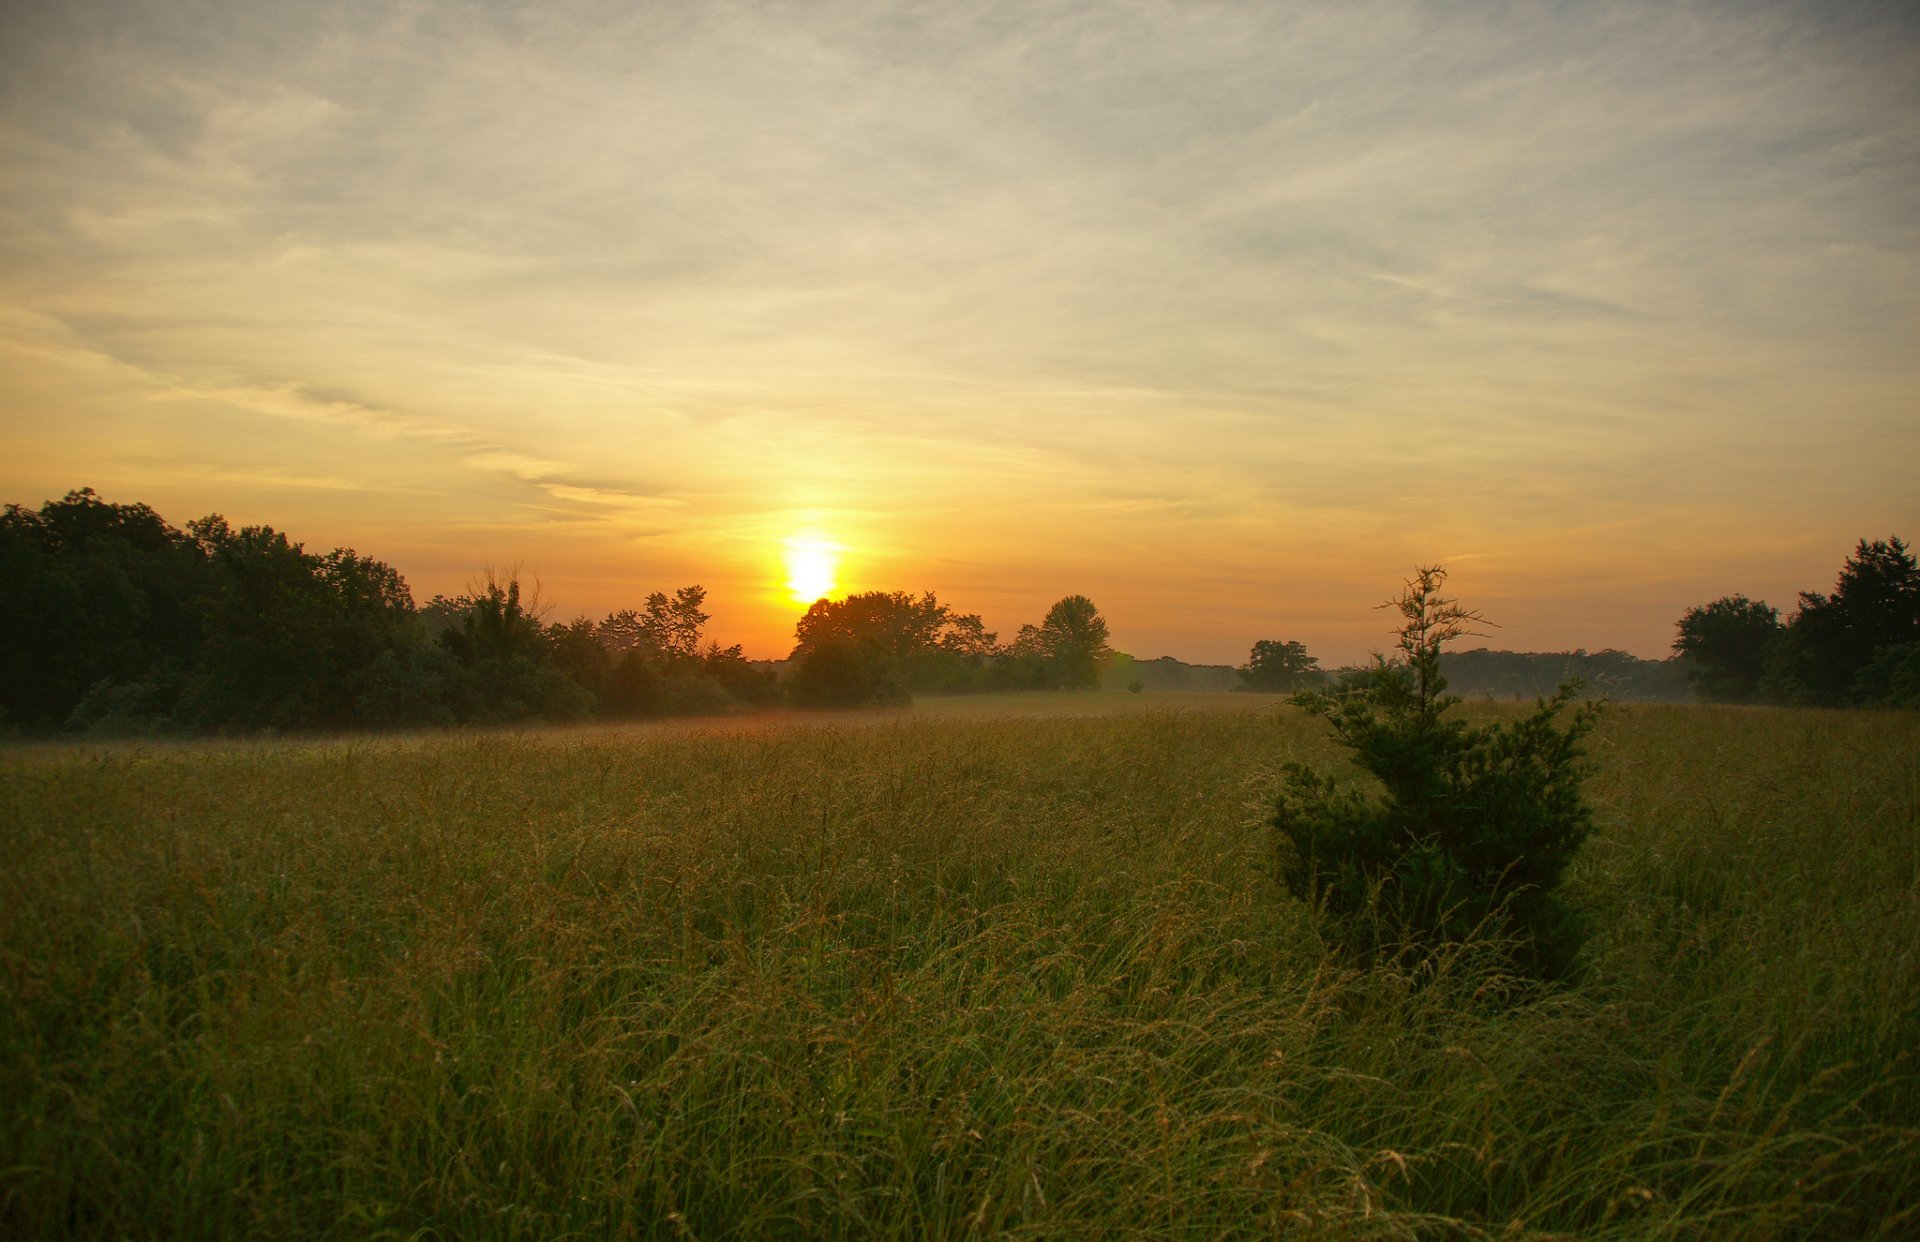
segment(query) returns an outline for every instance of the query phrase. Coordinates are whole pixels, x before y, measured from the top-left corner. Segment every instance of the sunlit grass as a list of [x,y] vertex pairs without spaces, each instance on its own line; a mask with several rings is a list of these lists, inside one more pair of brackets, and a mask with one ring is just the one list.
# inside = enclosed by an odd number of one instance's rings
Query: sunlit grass
[[1466,945],[1423,975],[1349,969],[1321,951],[1313,914],[1281,897],[1262,820],[1267,775],[1289,757],[1336,764],[1318,725],[1268,701],[1218,695],[1205,712],[1122,696],[1064,696],[1057,709],[1117,715],[1007,718],[1008,699],[791,723],[290,743],[15,749],[0,761],[0,1217],[8,1236],[226,1237],[1103,1236],[1902,1238],[1920,1227],[1920,1074],[1920,723],[1911,716],[1616,707],[1593,740],[1600,827],[1569,881],[1595,922],[1591,978],[1574,990],[1534,993],[1493,973],[1485,946]]

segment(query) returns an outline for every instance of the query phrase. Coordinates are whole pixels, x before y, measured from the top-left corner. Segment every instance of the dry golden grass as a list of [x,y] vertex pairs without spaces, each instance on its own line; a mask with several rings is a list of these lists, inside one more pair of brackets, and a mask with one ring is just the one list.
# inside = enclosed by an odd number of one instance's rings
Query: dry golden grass
[[0,759],[0,1224],[10,1236],[301,1237],[1139,1236],[1781,1238],[1913,1236],[1920,1202],[1920,722],[1914,716],[1616,707],[1592,742],[1600,827],[1569,882],[1595,923],[1589,978],[1555,993],[1500,976],[1487,945],[1465,945],[1416,973],[1348,968],[1322,951],[1314,915],[1279,892],[1263,815],[1268,775],[1287,758],[1339,762],[1316,723],[1258,697],[1143,695],[928,701],[909,713],[523,734],[9,750]]

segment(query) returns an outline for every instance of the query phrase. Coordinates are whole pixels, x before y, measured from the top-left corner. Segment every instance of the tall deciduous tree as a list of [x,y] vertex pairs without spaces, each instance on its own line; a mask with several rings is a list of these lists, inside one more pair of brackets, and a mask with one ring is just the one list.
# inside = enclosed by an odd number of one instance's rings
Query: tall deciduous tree
[[37,730],[61,725],[91,691],[143,686],[149,699],[169,699],[185,669],[197,658],[200,641],[200,611],[207,580],[200,547],[147,506],[110,504],[88,487],[34,510],[11,504],[0,515],[0,578],[7,586],[6,608],[0,610],[0,712],[10,724]]
[[1678,623],[1673,650],[1688,660],[1688,677],[1698,697],[1710,701],[1749,702],[1756,698],[1770,653],[1781,632],[1778,611],[1763,602],[1733,594],[1687,611]]
[[1101,663],[1111,652],[1107,623],[1089,597],[1075,594],[1054,603],[1037,631],[1022,631],[1022,640],[1030,640],[1047,661],[1053,684],[1065,689],[1093,689],[1098,686]]
[[1842,567],[1831,595],[1803,591],[1797,612],[1770,656],[1762,691],[1777,701],[1830,706],[1877,699],[1877,688],[1861,679],[1883,650],[1920,642],[1920,564],[1901,538],[1860,542]]
[[917,690],[966,689],[967,677],[994,648],[994,634],[986,631],[978,615],[954,613],[932,593],[866,592],[835,600],[817,600],[796,625],[794,696],[802,705],[851,706],[861,702],[898,702]]
[[1260,640],[1253,645],[1247,665],[1239,671],[1244,689],[1257,692],[1290,693],[1309,685],[1319,677],[1318,660],[1309,654],[1304,644],[1296,641]]
[[403,649],[413,638],[414,603],[402,577],[388,566],[344,548],[320,556],[267,525],[233,528],[222,516],[212,515],[187,525],[207,560],[211,581],[204,605],[202,655],[183,695],[182,714],[199,724],[223,726],[344,727],[359,723],[358,702],[381,655]]
[[515,566],[499,576],[489,568],[468,594],[451,601],[435,600],[435,607],[447,609],[451,623],[439,636],[439,643],[458,660],[460,675],[453,692],[458,719],[498,723],[534,717],[561,719],[585,716],[592,707],[592,694],[567,675],[560,663],[555,641],[542,622],[538,586],[524,593]]
[[706,593],[704,587],[697,584],[678,588],[671,598],[659,591],[647,596],[645,612],[640,622],[641,635],[660,653],[671,660],[692,661],[699,659],[704,627],[710,616],[703,609]]

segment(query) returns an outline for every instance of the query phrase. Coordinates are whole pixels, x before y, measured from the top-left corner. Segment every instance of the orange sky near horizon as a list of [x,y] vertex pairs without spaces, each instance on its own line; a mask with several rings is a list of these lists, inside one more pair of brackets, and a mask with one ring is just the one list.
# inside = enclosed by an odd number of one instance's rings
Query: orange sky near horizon
[[517,563],[561,618],[600,615],[695,581],[708,587],[712,636],[766,658],[792,646],[794,545],[832,550],[837,590],[929,590],[1008,637],[1067,593],[1094,598],[1122,651],[1239,664],[1256,639],[1297,639],[1332,666],[1387,645],[1393,619],[1371,610],[1422,563],[1448,566],[1451,592],[1498,624],[1487,646],[1664,653],[1683,609],[1737,591],[1790,610],[1795,590],[1827,589],[1857,539],[1920,533],[1920,21],[1903,5],[1617,3],[1491,11],[1416,1],[1343,4],[700,5],[215,3],[191,18],[164,3],[77,1],[0,18],[0,499],[35,506],[76,486],[151,505],[176,526],[209,512],[277,526],[316,550],[348,545],[399,568],[421,601]]

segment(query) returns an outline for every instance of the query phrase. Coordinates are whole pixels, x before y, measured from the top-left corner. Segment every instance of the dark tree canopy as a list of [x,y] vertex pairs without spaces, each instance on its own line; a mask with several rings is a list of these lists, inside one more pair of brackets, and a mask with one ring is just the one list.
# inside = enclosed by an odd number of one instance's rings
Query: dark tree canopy
[[1769,654],[1781,628],[1777,610],[1761,602],[1735,594],[1687,611],[1679,621],[1673,650],[1688,660],[1688,676],[1698,696],[1709,701],[1750,702],[1757,696]]
[[1296,641],[1262,640],[1253,644],[1247,665],[1240,670],[1243,688],[1250,691],[1273,693],[1292,693],[1319,681],[1319,660],[1309,654],[1304,644]]
[[1533,652],[1496,651],[1477,648],[1444,653],[1440,665],[1454,691],[1468,697],[1530,700],[1552,695],[1560,685],[1576,680],[1615,701],[1679,701],[1693,693],[1681,656],[1662,660],[1644,659],[1616,649]]
[[917,597],[903,592],[874,591],[850,595],[838,600],[822,599],[812,604],[796,624],[796,654],[821,646],[830,636],[866,643],[896,660],[905,660],[916,653],[936,647],[949,611],[929,592]]
[[1766,697],[1781,702],[1829,706],[1881,700],[1882,689],[1869,674],[1880,652],[1920,641],[1920,567],[1905,542],[1897,538],[1861,542],[1841,568],[1832,593],[1801,592],[1798,611],[1771,651],[1763,686]]
[[790,693],[796,706],[817,709],[846,709],[877,705],[884,706],[905,704],[911,696],[899,674],[898,664],[874,645],[836,632],[817,637],[805,650],[794,657]]
[[914,692],[973,688],[982,676],[983,660],[995,650],[994,638],[977,615],[955,613],[931,593],[873,592],[815,601],[796,625],[796,645],[791,657],[795,670],[793,688],[796,702],[805,706],[846,707],[866,703],[902,702]]
[[536,596],[513,571],[486,575],[465,594],[416,608],[406,583],[392,567],[344,547],[317,554],[271,526],[236,526],[215,513],[175,530],[145,505],[112,505],[85,488],[35,510],[12,504],[0,516],[0,575],[10,588],[9,609],[0,612],[0,730],[142,733],[155,731],[440,726],[462,723],[723,711],[770,701],[778,692],[773,672],[703,639],[705,590],[697,585],[648,595],[644,611],[617,613],[604,623],[545,624]]
[[210,575],[202,609],[205,641],[199,668],[184,687],[181,714],[209,726],[346,727],[359,723],[358,703],[375,662],[385,653],[405,647],[412,637],[414,604],[403,580],[390,567],[343,548],[318,556],[267,525],[233,529],[224,518],[215,515],[189,523],[188,529],[204,554]]
[[1018,646],[1023,646],[1044,661],[1050,685],[1064,689],[1094,689],[1098,686],[1102,662],[1111,654],[1108,625],[1088,596],[1075,594],[1063,598],[1052,605],[1040,627],[1023,627]]
[[110,505],[85,488],[33,511],[11,505],[0,523],[0,564],[14,593],[1,634],[7,719],[29,729],[165,723],[213,728],[342,727],[362,722],[358,705],[376,663],[412,640],[413,603],[403,580],[390,567],[346,549],[315,555],[268,526],[234,527],[216,514],[175,530],[145,505]]
[[58,727],[95,688],[120,702],[171,695],[200,650],[200,600],[207,586],[204,554],[192,539],[167,524],[149,506],[107,504],[90,489],[81,489],[33,510],[10,504],[0,516],[0,580],[8,585],[7,607],[0,610],[0,708],[7,723],[31,729]]
[[587,692],[596,715],[608,718],[640,718],[672,714],[723,713],[745,705],[765,705],[778,692],[772,673],[747,661],[738,645],[723,648],[705,639],[707,591],[697,584],[647,595],[644,610],[617,610],[597,623],[585,618],[545,627],[551,661],[575,684]]
[[1920,649],[1920,566],[1906,543],[1896,536],[1885,540],[1861,540],[1841,567],[1832,593],[1800,592],[1796,614],[1782,626],[1774,609],[1736,594],[1687,611],[1680,621],[1674,649],[1688,659],[1696,693],[1700,698],[1819,706],[1870,705],[1912,706],[1910,652]]
[[445,687],[456,720],[501,723],[533,718],[570,720],[588,715],[594,699],[589,691],[565,673],[559,657],[569,646],[543,623],[538,587],[523,589],[517,566],[499,575],[489,568],[467,593],[452,600],[435,599],[433,609],[446,620],[438,636],[439,645],[454,658],[455,665]]
[[645,613],[639,624],[641,638],[668,659],[693,660],[699,658],[704,627],[711,616],[703,610],[707,592],[697,584],[677,589],[671,598],[658,591],[647,596]]

